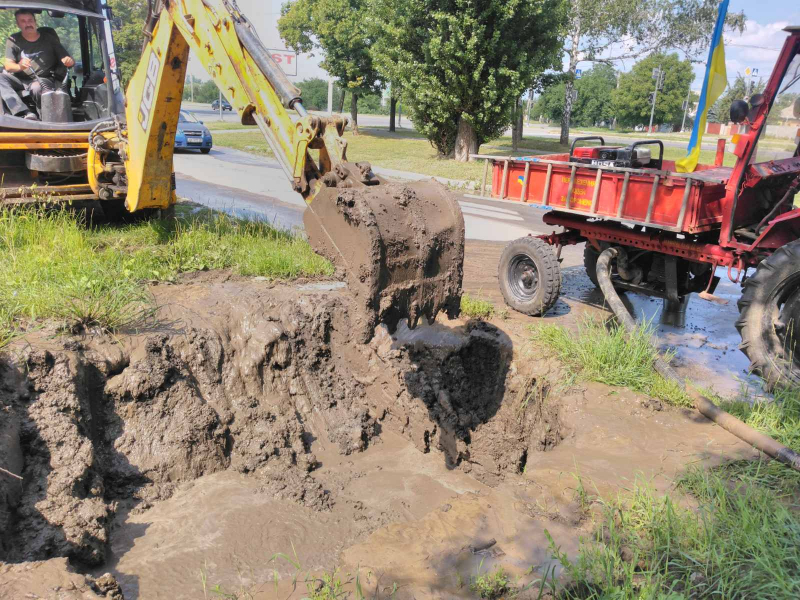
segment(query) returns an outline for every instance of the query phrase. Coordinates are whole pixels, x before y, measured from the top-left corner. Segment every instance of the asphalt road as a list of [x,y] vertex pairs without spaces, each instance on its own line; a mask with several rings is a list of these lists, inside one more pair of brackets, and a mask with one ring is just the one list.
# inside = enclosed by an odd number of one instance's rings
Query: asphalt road
[[[240,215],[256,215],[270,220],[280,227],[290,229],[302,226],[302,215],[305,205],[301,197],[292,189],[276,161],[223,147],[216,147],[207,155],[186,151],[175,154],[175,164],[178,195],[213,208]],[[541,220],[542,210],[527,206],[461,197],[460,202],[464,216],[468,239],[496,241],[509,241],[533,232],[547,232]]]
[[[203,121],[214,122],[220,121],[219,111],[215,111],[211,109],[210,104],[206,104],[183,102],[182,108],[191,112],[199,119]],[[381,126],[388,127],[389,123],[389,119],[388,115],[359,115],[358,120],[360,125],[376,127]],[[238,115],[234,112],[230,111],[223,111],[223,116],[222,121],[233,124],[240,122]],[[412,123],[407,117],[402,116],[399,126],[405,129],[409,129],[413,128]]]

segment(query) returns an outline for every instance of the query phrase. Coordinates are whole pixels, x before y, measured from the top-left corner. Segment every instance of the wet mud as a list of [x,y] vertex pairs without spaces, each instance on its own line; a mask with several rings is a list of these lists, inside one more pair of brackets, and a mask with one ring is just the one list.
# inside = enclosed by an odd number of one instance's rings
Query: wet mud
[[368,342],[377,324],[382,322],[393,332],[402,318],[413,326],[422,318],[432,322],[440,311],[453,318],[459,315],[465,238],[464,220],[456,198],[441,184],[434,180],[410,183],[388,183],[372,175],[368,163],[347,164],[351,175],[361,172],[363,183],[356,182],[349,176],[336,187],[323,188],[304,214],[305,229],[314,249],[343,270],[360,312],[353,325],[360,341]]
[[114,338],[91,332],[67,336],[44,328],[0,358],[0,466],[23,479],[0,473],[0,583],[20,580],[20,569],[43,569],[36,579],[110,598],[202,598],[202,580],[229,589],[247,589],[257,598],[274,597],[273,579],[286,591],[298,569],[286,561],[269,561],[275,553],[296,553],[305,572],[341,568],[373,574],[366,587],[402,582],[400,597],[436,597],[467,594],[453,579],[498,564],[522,575],[551,565],[545,528],[571,553],[587,520],[575,499],[575,471],[609,493],[641,473],[664,482],[689,460],[719,461],[732,456],[750,456],[753,451],[696,415],[655,406],[635,395],[598,386],[564,387],[559,365],[519,343],[520,333],[483,323],[455,320],[409,329],[402,321],[394,333],[378,327],[367,345],[354,336],[355,299],[338,286],[312,282],[281,285],[219,273],[201,273],[151,288],[161,311],[150,329]]

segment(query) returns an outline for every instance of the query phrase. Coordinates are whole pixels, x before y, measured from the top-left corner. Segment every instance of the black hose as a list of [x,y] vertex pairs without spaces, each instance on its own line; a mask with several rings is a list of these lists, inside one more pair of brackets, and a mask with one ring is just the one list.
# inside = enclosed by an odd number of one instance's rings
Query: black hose
[[[687,393],[694,403],[695,408],[703,415],[740,439],[771,457],[800,472],[800,455],[772,438],[748,426],[740,420],[721,409],[712,402],[692,388],[687,388],[686,383],[659,354],[654,364],[655,370],[665,378],[676,383]],[[610,307],[621,325],[630,333],[636,329],[636,323],[619,297],[611,281],[611,261],[619,255],[618,248],[610,248],[603,251],[596,262],[596,273],[598,282]]]

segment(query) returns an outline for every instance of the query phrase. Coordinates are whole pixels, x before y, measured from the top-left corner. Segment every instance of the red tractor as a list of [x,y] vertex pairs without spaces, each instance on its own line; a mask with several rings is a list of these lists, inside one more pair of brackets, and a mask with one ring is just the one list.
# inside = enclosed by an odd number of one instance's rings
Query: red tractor
[[788,36],[764,92],[733,103],[729,114],[739,133],[734,137],[736,166],[699,165],[693,173],[676,173],[674,163],[663,159],[663,143],[652,139],[624,148],[608,146],[574,147],[570,153],[524,158],[486,157],[494,160],[492,195],[549,207],[543,222],[563,229],[538,238],[530,236],[513,241],[504,249],[499,270],[500,288],[509,306],[523,313],[538,316],[550,309],[558,297],[561,279],[556,255],[551,249],[585,242],[584,261],[588,276],[597,284],[595,265],[600,252],[611,245],[620,249],[613,273],[615,287],[665,298],[673,306],[680,307],[692,292],[711,300],[718,281],[717,268],[726,268],[729,279],[743,286],[736,326],[742,337],[741,349],[750,359],[752,369],[770,384],[800,384],[800,208],[796,204],[800,187],[800,129],[795,139],[793,156],[759,163],[756,151],[771,112],[800,127],[800,26],[786,28]]

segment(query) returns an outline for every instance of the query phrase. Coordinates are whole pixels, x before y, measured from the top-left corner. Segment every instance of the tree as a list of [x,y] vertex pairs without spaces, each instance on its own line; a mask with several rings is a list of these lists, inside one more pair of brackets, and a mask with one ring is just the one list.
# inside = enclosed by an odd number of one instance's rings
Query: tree
[[[604,64],[598,64],[592,69],[584,73],[581,79],[576,80],[575,86],[578,92],[577,100],[573,102],[572,123],[583,126],[593,126],[603,122],[609,123],[614,118],[614,104],[613,95],[617,83],[616,72],[612,66]],[[542,115],[555,122],[560,122],[563,116],[566,82],[562,79],[555,79],[542,93],[537,101],[534,112],[535,117]]]
[[[728,123],[730,115],[730,107],[734,100],[742,100],[756,93],[761,93],[765,87],[765,82],[759,78],[758,81],[753,80],[752,89],[750,89],[750,79],[739,74],[738,73],[732,85],[730,81],[725,91],[715,103],[710,107],[707,121],[717,123]],[[771,114],[775,112],[773,108]]]
[[351,94],[351,112],[353,131],[357,135],[358,95],[380,91],[379,76],[373,64],[370,48],[372,41],[366,29],[370,11],[366,0],[289,0],[281,9],[282,15],[278,22],[279,33],[290,47],[300,52],[310,52],[315,49],[323,50],[326,58],[319,64],[343,84]]
[[619,87],[614,94],[616,115],[622,125],[633,126],[649,122],[652,106],[648,95],[654,91],[656,83],[653,77],[653,69],[660,68],[665,74],[663,89],[659,90],[657,95],[654,116],[654,123],[670,123],[680,125],[683,115],[683,105],[694,77],[692,66],[689,60],[680,60],[677,54],[654,54],[636,63],[630,72],[621,74]]
[[543,116],[551,121],[560,122],[562,118],[564,105],[564,97],[565,83],[562,81],[554,81],[551,85],[545,88],[538,98],[533,110],[533,114],[536,118]]
[[511,122],[512,106],[540,73],[560,62],[558,55],[565,18],[562,0],[490,0],[483,2],[468,0],[374,0],[372,23],[374,28],[372,52],[381,73],[403,90],[404,105],[409,107],[415,125],[442,155],[454,155],[457,160],[464,161],[486,140],[501,135]]
[[[563,49],[568,58],[568,64],[561,127],[561,144],[568,144],[572,110],[572,101],[576,70],[580,61],[604,62],[610,64],[620,60],[637,58],[655,52],[662,52],[667,49],[681,49],[688,57],[693,58],[706,51],[717,14],[718,0],[569,0],[569,32],[567,36],[568,43]],[[727,23],[729,28],[740,31],[744,30],[744,14],[728,14]]]
[[[610,123],[614,116],[613,96],[617,83],[617,75],[615,69],[609,64],[597,64],[590,70],[584,73],[581,79],[577,80],[576,85],[578,92],[577,100],[573,102],[574,123],[581,126],[595,126],[602,122]],[[563,102],[563,94],[560,98]]]
[[114,39],[116,58],[121,74],[123,85],[130,80],[140,60],[144,39],[143,28],[147,14],[148,0],[108,0],[108,4],[112,9],[115,20],[121,23],[121,27],[114,34]]
[[[310,110],[327,110],[328,94],[328,81],[320,78],[311,78],[297,83],[297,87],[302,91],[303,105]],[[339,86],[334,86],[333,93],[333,105],[338,106],[341,101],[342,92]]]

